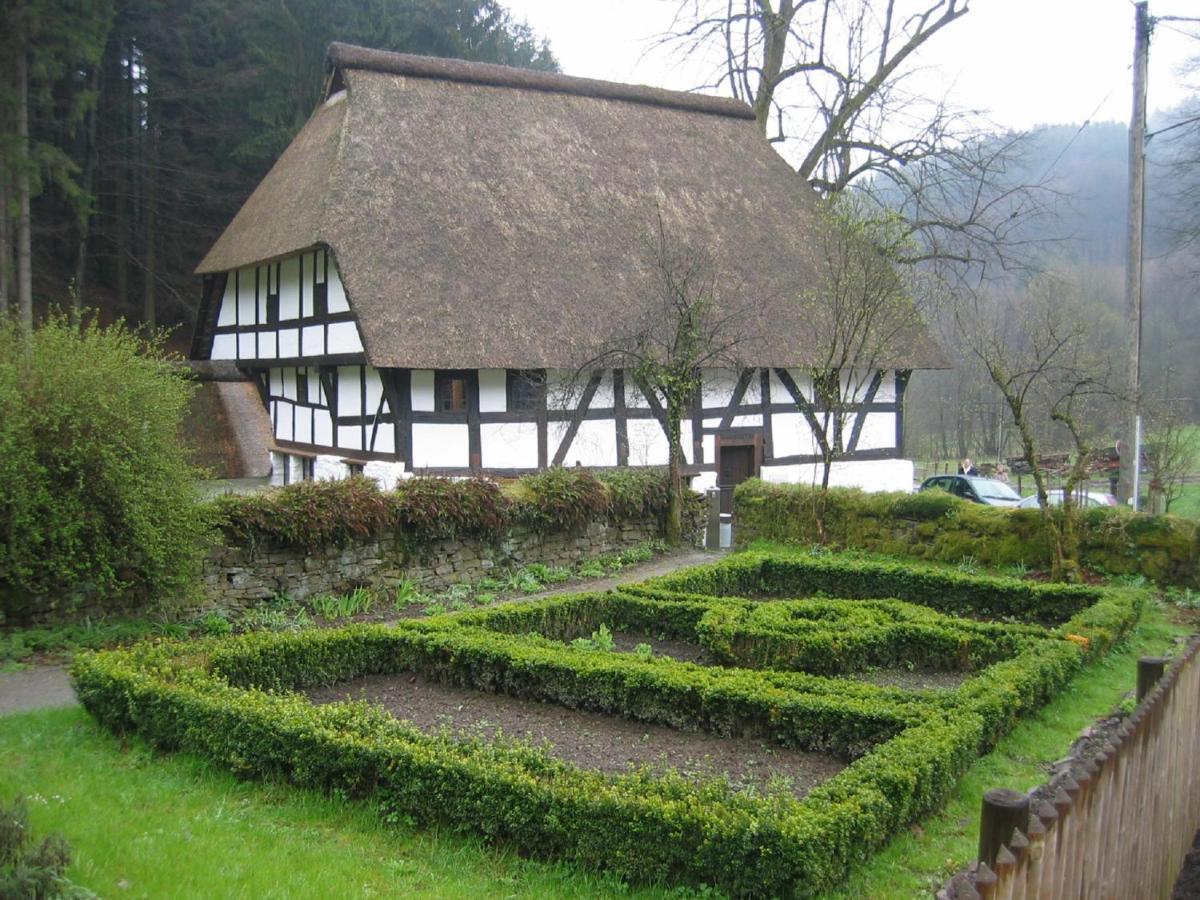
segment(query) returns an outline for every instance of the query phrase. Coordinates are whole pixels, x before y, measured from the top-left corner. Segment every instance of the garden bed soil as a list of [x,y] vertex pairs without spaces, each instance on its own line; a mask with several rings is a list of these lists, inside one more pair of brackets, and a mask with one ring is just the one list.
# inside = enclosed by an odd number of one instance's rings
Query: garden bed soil
[[826,755],[780,748],[756,739],[728,739],[535,702],[444,685],[412,672],[383,676],[372,676],[308,692],[309,699],[318,704],[348,699],[378,703],[395,716],[430,734],[444,730],[470,737],[516,739],[544,746],[550,755],[585,769],[619,775],[637,767],[659,772],[670,770],[693,779],[727,775],[734,788],[763,788],[774,782],[801,796],[844,769],[844,762]]
[[948,691],[958,689],[965,681],[980,673],[959,671],[941,672],[917,670],[913,671],[903,668],[882,668],[860,672],[851,672],[838,676],[883,687],[907,690],[929,690]]

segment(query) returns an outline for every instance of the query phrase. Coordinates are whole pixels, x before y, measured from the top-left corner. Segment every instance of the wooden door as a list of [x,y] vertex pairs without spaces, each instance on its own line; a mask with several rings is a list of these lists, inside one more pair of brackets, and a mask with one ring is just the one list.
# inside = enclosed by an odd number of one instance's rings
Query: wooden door
[[721,513],[732,513],[733,489],[742,482],[754,476],[755,472],[755,447],[750,444],[743,445],[721,445],[718,452],[718,486],[721,490]]

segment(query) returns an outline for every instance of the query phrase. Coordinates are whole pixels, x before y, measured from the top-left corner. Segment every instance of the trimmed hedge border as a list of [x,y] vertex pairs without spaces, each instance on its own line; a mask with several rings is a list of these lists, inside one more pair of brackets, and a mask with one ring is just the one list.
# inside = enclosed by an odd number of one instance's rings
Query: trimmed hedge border
[[[828,545],[952,563],[969,557],[991,567],[1021,564],[1036,568],[1049,568],[1050,556],[1038,510],[1000,509],[967,502],[940,490],[915,493],[867,493],[853,488],[830,489],[825,520]],[[1139,574],[1159,584],[1200,587],[1200,523],[1177,516],[1134,514],[1126,510],[1105,507],[1079,510],[1080,555],[1083,566],[1110,574]],[[814,488],[802,485],[771,484],[751,479],[738,486],[735,495],[736,539],[741,547],[759,539],[805,547],[819,543],[814,517]]]
[[[910,692],[792,672],[715,668],[570,647],[560,641],[601,621],[626,625],[652,622],[667,633],[695,637],[704,617],[715,612],[768,610],[773,604],[732,597],[687,595],[665,589],[663,582],[734,587],[756,578],[782,591],[784,572],[805,573],[800,560],[758,555],[752,564],[741,556],[622,592],[580,594],[387,626],[361,626],[296,634],[259,634],[187,644],[166,643],[78,657],[71,673],[81,702],[100,723],[117,732],[137,731],[160,748],[201,753],[242,774],[284,777],[306,786],[377,798],[385,815],[446,824],[513,844],[524,852],[616,872],[634,881],[676,881],[717,886],[733,895],[807,896],[827,889],[902,827],[936,807],[966,767],[1024,714],[1057,692],[1089,657],[1100,655],[1135,622],[1143,597],[1139,591],[1095,589],[1075,599],[1073,614],[1054,629],[1025,632],[1016,656],[988,667],[952,692]],[[413,668],[446,682],[721,734],[761,734],[784,745],[820,749],[854,761],[842,772],[801,799],[771,791],[759,797],[733,792],[727,784],[637,773],[615,777],[579,770],[527,746],[425,735],[362,703],[337,703],[316,707],[291,690]],[[995,584],[959,585],[959,597],[984,597],[996,604]],[[1045,612],[1044,603],[1017,597],[1011,605]],[[884,572],[876,591],[899,583],[895,572]],[[859,571],[855,583],[865,592],[869,573]]]

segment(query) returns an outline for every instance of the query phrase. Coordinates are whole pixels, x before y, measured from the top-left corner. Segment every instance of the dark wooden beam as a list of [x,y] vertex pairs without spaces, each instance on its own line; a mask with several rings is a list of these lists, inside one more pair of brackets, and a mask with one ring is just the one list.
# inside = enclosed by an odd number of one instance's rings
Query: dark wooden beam
[[552,465],[558,466],[563,464],[568,450],[578,432],[586,411],[598,388],[602,378],[602,372],[596,372],[591,375],[576,407],[573,415],[554,455]]
[[857,447],[868,412],[863,411],[871,405],[881,384],[884,372],[880,370],[875,372],[868,386],[860,407],[860,411],[856,413],[854,422],[849,439],[845,446],[845,451],[852,454]]

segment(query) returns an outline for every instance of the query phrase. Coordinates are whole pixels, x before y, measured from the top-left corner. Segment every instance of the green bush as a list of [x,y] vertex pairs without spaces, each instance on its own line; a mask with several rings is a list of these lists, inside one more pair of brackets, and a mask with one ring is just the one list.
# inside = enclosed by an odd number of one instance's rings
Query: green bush
[[[519,525],[543,532],[576,531],[595,519],[617,522],[663,517],[666,507],[666,472],[656,469],[596,474],[586,469],[557,467],[516,480],[503,488],[492,480],[417,477],[400,481],[392,493],[381,491],[373,480],[361,477],[325,482],[307,481],[255,494],[222,496],[211,501],[211,516],[222,528],[230,542],[252,546],[262,542],[308,550],[373,536],[390,529],[397,531],[404,545],[417,552],[432,541],[467,536],[497,542],[509,528]],[[703,498],[696,494],[688,508],[690,520],[698,521]]]
[[56,834],[50,834],[35,846],[30,831],[27,806],[19,796],[10,806],[0,801],[0,897],[16,900],[56,900],[60,898],[95,898],[94,894],[71,883],[65,874],[71,863],[71,850],[65,839]]
[[162,338],[146,341],[119,324],[103,328],[92,319],[78,326],[55,314],[36,330],[28,347],[12,322],[0,321],[0,535],[0,610],[9,624],[24,623],[51,613],[66,614],[84,600],[115,606],[181,598],[194,587],[209,531],[201,508],[195,501],[196,472],[177,436],[193,388],[168,361]]
[[926,565],[851,559],[829,555],[744,551],[718,563],[695,567],[647,581],[647,586],[663,590],[723,596],[796,598],[817,595],[854,599],[898,599],[930,607],[951,615],[996,618],[1010,617],[1025,621],[1057,625],[1105,596],[1102,589],[1085,586],[1034,583],[1013,578],[974,575]]
[[[827,544],[839,548],[852,548],[956,564],[966,557],[990,567],[1020,566],[1042,569],[1049,568],[1050,554],[1039,510],[1001,509],[970,503],[939,490],[909,494],[867,493],[851,489],[832,489],[829,496],[826,524]],[[1160,584],[1200,587],[1200,523],[1174,516],[1135,515],[1121,509],[1095,508],[1079,511],[1080,555],[1084,567],[1112,574],[1140,574]],[[734,497],[738,544],[744,546],[758,539],[801,546],[818,543],[814,516],[815,490],[809,486],[770,484],[752,479],[739,485]]]

